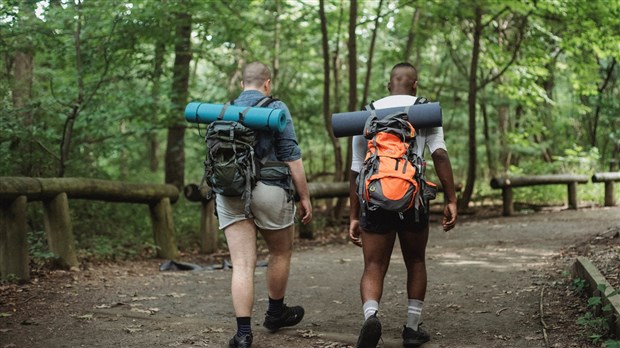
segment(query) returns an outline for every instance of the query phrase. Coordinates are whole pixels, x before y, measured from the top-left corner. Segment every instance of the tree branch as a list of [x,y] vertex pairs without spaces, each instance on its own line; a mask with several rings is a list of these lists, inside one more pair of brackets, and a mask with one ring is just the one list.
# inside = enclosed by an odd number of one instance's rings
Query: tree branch
[[488,84],[494,81],[503,75],[512,64],[516,61],[520,47],[523,41],[525,35],[524,33],[527,21],[527,17],[529,13],[522,17],[522,22],[518,34],[518,38],[510,60],[498,73],[491,77],[485,80],[481,81],[477,88],[479,90],[483,88]]
[[506,6],[485,23],[482,24],[481,28],[485,28],[502,15],[502,14],[510,9],[508,6]]
[[455,64],[457,68],[457,69],[464,77],[468,78],[469,74],[466,67],[463,62],[460,61],[456,55],[451,42],[449,39],[446,39],[447,44],[449,53],[452,60]]

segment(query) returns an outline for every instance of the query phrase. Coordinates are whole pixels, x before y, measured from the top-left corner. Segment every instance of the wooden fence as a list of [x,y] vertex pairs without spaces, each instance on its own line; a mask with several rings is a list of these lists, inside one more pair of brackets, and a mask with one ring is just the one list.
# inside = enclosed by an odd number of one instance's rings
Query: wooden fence
[[177,201],[179,194],[177,188],[171,185],[141,184],[83,178],[39,178],[17,177],[0,177],[0,277],[5,278],[11,274],[22,280],[29,280],[29,260],[27,240],[27,226],[26,213],[27,203],[33,201],[42,201],[44,212],[44,223],[50,251],[57,255],[61,264],[69,268],[78,266],[72,225],[70,217],[68,199],[82,199],[103,201],[148,204],[152,223],[152,227],[158,256],[164,258],[175,258],[178,252],[174,238],[174,228],[171,204]]
[[605,184],[605,188],[604,205],[607,206],[615,206],[614,189],[614,182],[620,181],[620,171],[618,172],[609,172],[595,173],[592,177],[592,183],[598,183],[602,182]]
[[[549,185],[562,184],[567,186],[568,205],[569,209],[577,209],[578,200],[577,199],[577,185],[586,183],[590,181],[590,177],[586,175],[564,174],[556,174],[552,175],[538,175],[510,177],[493,178],[490,183],[491,187],[502,190],[502,194],[503,216],[510,216],[514,213],[512,189],[516,187],[522,187],[540,185]],[[604,173],[597,173],[592,176],[592,182],[605,182],[605,206],[611,206],[615,205],[613,194],[613,181],[620,181],[620,172],[608,172]]]

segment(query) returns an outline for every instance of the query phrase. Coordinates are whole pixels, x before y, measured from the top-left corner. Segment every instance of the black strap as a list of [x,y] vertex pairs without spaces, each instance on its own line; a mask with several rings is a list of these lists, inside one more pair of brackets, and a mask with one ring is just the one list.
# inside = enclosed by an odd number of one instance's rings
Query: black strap
[[256,107],[266,107],[272,103],[276,101],[278,101],[279,100],[270,96],[266,96],[260,99],[251,106]]
[[200,137],[202,138],[202,135],[200,129],[200,125],[198,118],[198,111],[201,104],[199,105],[197,106],[199,107],[196,107],[195,119],[198,131]]
[[240,112],[239,113],[239,122],[242,123],[244,122],[245,116],[247,113],[252,107],[246,107],[245,109]]
[[231,102],[227,102],[222,108],[218,116],[217,115],[217,120],[222,120],[224,116],[225,112],[227,109],[231,104]]
[[424,104],[429,103],[429,101],[424,97],[417,97],[416,100],[413,105]]

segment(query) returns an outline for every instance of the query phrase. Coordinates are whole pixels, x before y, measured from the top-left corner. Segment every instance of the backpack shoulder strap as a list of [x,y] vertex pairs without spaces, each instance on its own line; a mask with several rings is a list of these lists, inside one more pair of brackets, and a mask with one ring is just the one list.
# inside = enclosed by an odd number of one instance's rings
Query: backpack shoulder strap
[[371,111],[376,110],[375,106],[374,105],[374,101],[371,101],[370,103],[363,107],[363,110],[367,111]]
[[252,105],[254,107],[266,107],[272,103],[276,101],[278,101],[280,100],[271,96],[265,96]]
[[417,97],[416,100],[413,105],[424,104],[425,104],[430,102],[426,99],[428,98],[422,97]]

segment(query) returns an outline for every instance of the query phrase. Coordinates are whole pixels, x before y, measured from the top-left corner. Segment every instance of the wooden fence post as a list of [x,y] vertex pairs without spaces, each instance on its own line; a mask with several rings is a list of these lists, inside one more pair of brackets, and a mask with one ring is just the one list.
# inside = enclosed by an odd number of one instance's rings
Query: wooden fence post
[[215,197],[206,202],[204,201],[201,202],[201,211],[200,230],[201,252],[205,254],[213,253],[217,250],[219,229],[218,222],[215,213]]
[[567,184],[568,192],[568,208],[571,209],[576,209],[578,208],[577,195],[577,182],[572,182]]
[[168,259],[173,259],[179,255],[174,236],[174,228],[171,204],[170,199],[166,197],[158,201],[159,202],[149,204],[150,212],[155,243],[158,248],[157,251],[157,257]]
[[605,185],[604,206],[608,207],[615,206],[614,189],[614,182],[612,181],[607,181],[603,184]]
[[512,187],[508,186],[504,187],[502,187],[503,213],[502,211],[503,216],[510,216],[512,215],[514,211],[513,204],[513,198]]
[[27,237],[27,222],[26,217],[27,197],[22,195],[11,201],[0,203],[0,279],[8,279],[11,274],[19,279],[26,281],[30,279],[29,268],[29,261]]
[[58,256],[61,266],[69,268],[76,268],[79,266],[75,250],[75,243],[69,211],[68,200],[67,194],[63,192],[50,199],[43,201],[44,213],[44,222],[50,251]]

